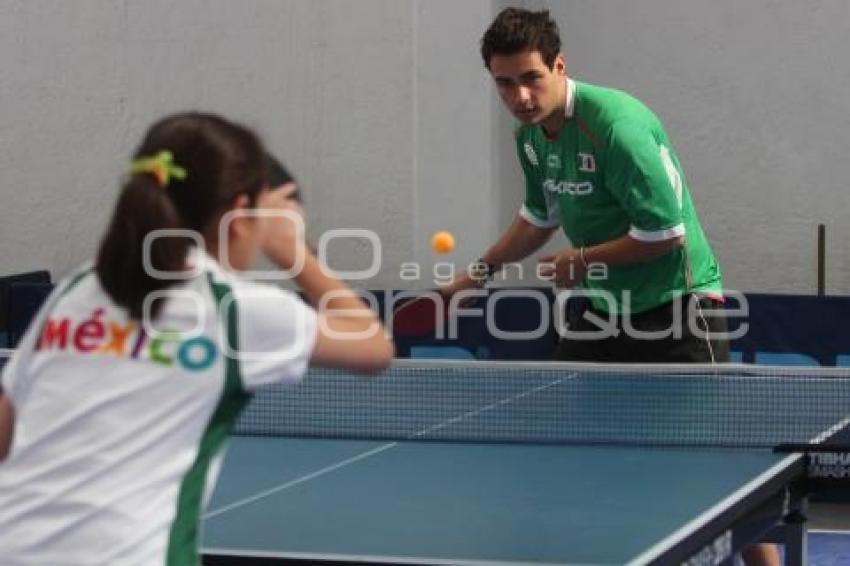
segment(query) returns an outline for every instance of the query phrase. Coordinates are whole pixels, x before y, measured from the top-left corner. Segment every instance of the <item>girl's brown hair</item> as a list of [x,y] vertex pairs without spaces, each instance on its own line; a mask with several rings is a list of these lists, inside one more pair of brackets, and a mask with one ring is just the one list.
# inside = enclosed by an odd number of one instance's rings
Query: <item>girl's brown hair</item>
[[[247,128],[216,115],[203,113],[183,113],[164,118],[152,125],[134,155],[134,160],[154,157],[165,151],[170,152],[174,164],[186,171],[185,178],[158,178],[155,174],[143,171],[132,173],[124,184],[108,228],[102,240],[97,257],[95,269],[101,285],[115,303],[127,309],[133,318],[141,319],[144,301],[150,292],[168,288],[177,281],[154,276],[143,262],[143,245],[145,237],[155,230],[172,229],[192,230],[208,241],[215,241],[217,230],[216,220],[229,208],[238,195],[247,194],[252,204],[266,183],[265,151],[257,135]],[[156,237],[150,247],[150,266],[159,271],[177,272],[185,270],[185,262],[192,240],[182,237]],[[160,301],[153,304],[153,315],[158,309]]]

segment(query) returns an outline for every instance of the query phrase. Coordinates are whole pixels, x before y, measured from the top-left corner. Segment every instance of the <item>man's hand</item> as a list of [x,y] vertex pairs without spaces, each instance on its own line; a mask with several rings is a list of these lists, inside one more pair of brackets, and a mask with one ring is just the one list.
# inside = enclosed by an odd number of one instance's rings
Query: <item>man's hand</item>
[[[437,290],[443,297],[447,303],[456,293],[467,290],[480,288],[477,282],[470,277],[467,272],[455,278],[450,284],[438,287]],[[467,306],[475,301],[475,297],[465,297],[457,305],[461,307]]]
[[544,256],[539,259],[540,265],[539,273],[542,277],[553,280],[557,287],[571,288],[581,283],[585,278],[587,274],[587,267],[581,257],[580,250],[569,248],[555,254]]

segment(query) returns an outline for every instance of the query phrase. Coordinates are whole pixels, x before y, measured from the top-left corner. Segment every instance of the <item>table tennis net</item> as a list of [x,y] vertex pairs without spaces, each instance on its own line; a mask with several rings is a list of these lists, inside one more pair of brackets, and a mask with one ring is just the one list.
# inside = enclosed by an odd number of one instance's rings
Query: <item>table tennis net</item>
[[582,366],[573,364],[455,363],[450,364],[399,362],[378,377],[363,377],[336,370],[311,369],[304,381],[295,385],[269,387],[258,391],[237,424],[236,434],[303,437],[490,442],[642,445],[654,446],[770,448],[778,444],[820,442],[850,423],[850,371],[808,369],[756,368],[749,366],[618,366]]
[[[380,376],[364,377],[343,371],[312,368],[300,384],[271,386],[258,390],[237,423],[236,433],[244,435],[393,440],[642,445],[651,446],[770,448],[786,443],[815,443],[834,438],[850,438],[850,370],[807,368],[764,368],[753,366],[594,366],[558,363],[487,363],[398,361]],[[0,369],[12,352],[0,349]]]

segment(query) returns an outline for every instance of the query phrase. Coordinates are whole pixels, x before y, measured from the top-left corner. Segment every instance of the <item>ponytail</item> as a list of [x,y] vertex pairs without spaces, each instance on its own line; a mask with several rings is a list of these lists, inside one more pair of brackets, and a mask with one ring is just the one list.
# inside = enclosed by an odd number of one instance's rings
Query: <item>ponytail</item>
[[[174,284],[174,280],[160,278],[146,269],[143,253],[144,238],[154,230],[183,228],[184,224],[166,188],[161,187],[155,176],[148,174],[134,174],[124,185],[109,226],[102,240],[97,257],[95,269],[101,285],[116,304],[127,309],[132,318],[139,320],[143,317],[144,302],[149,293],[165,289]],[[150,245],[150,266],[159,271],[179,272],[185,270],[185,259],[192,240],[178,237],[158,237]],[[151,316],[156,316],[163,301],[155,301],[151,306]]]
[[[188,230],[203,237],[206,245],[216,245],[218,220],[229,208],[238,194],[246,194],[252,203],[266,184],[267,173],[265,151],[258,137],[248,129],[214,114],[188,112],[165,117],[152,125],[134,154],[130,167],[131,174],[121,190],[115,210],[98,252],[95,269],[102,287],[116,304],[128,310],[131,317],[140,321],[144,315],[156,317],[164,301],[155,301],[145,313],[145,301],[151,292],[166,290],[178,280],[159,276],[164,272],[179,273],[185,271],[187,255],[193,243],[192,238],[167,235],[157,237],[156,230]],[[145,264],[145,238],[154,235],[149,251],[147,268]]]

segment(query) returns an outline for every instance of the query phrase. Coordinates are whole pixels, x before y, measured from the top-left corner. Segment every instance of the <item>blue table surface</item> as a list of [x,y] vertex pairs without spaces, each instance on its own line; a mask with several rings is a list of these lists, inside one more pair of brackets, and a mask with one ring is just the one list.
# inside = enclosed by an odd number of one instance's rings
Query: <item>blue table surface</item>
[[[205,515],[203,548],[274,555],[318,555],[402,557],[452,562],[471,561],[620,564],[633,560],[770,469],[792,465],[796,457],[777,455],[765,450],[645,448],[629,447],[372,441],[237,437],[233,441],[218,485]],[[246,502],[246,498],[271,490],[265,497]]]

